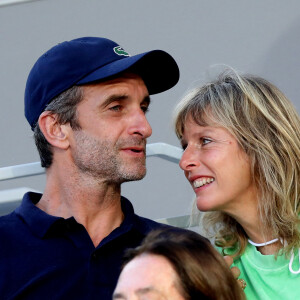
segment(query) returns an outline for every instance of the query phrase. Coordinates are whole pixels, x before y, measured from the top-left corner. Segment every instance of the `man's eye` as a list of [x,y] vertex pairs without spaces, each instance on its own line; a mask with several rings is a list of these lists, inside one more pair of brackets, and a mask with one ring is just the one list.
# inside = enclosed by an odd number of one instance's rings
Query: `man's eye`
[[116,111],[120,111],[122,107],[120,106],[122,105],[117,105],[110,107],[109,110]]

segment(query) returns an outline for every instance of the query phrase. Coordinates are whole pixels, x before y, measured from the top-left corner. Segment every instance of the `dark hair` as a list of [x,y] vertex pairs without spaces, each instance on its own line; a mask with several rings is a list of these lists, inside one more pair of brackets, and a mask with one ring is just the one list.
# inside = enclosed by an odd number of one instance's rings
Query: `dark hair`
[[[77,106],[83,99],[83,92],[81,86],[73,86],[56,97],[48,104],[44,111],[49,111],[53,114],[56,114],[58,118],[58,122],[61,124],[71,123],[70,124],[73,129],[80,129],[76,114]],[[37,123],[34,129],[34,137],[37,148],[40,156],[41,162],[42,167],[47,168],[51,167],[53,154],[52,151],[51,146],[46,139],[39,126]]]
[[224,259],[213,247],[207,239],[192,231],[188,231],[173,229],[159,229],[151,232],[145,239],[141,245],[135,249],[128,250],[125,255],[125,261],[123,267],[130,261],[136,257],[143,254],[148,254],[161,255],[169,261],[179,277],[179,291],[185,300],[197,300],[201,299],[220,300],[235,300],[244,299],[242,290],[238,285]]

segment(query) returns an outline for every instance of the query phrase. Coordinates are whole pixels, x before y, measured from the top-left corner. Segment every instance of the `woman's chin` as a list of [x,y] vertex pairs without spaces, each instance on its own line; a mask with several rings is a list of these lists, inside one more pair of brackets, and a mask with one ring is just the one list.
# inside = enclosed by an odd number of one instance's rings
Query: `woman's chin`
[[196,206],[199,211],[204,212],[215,211],[219,210],[220,206],[217,205],[217,203],[213,203],[213,201],[208,201],[207,199],[205,200],[197,198],[196,201]]
[[212,210],[211,206],[207,205],[202,204],[204,203],[199,203],[197,202],[196,206],[199,211],[204,212],[212,211],[213,209]]

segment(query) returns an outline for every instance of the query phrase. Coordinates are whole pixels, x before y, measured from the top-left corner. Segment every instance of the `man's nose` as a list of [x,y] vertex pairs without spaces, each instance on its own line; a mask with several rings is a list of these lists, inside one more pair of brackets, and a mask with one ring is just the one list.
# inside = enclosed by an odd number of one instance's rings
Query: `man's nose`
[[150,137],[152,133],[152,129],[146,117],[145,113],[141,110],[140,110],[136,112],[131,116],[132,120],[132,121],[129,127],[129,134],[136,134],[140,135],[145,138],[146,138]]

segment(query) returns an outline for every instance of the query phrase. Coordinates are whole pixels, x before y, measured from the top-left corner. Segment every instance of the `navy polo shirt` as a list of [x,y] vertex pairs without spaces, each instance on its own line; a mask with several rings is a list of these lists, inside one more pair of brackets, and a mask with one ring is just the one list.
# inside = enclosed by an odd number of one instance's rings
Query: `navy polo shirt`
[[124,249],[137,247],[150,230],[165,226],[151,220],[140,217],[135,214],[132,205],[126,198],[122,197],[121,202],[125,217],[123,223],[113,231],[95,248],[85,228],[73,218],[65,219],[48,215],[34,205],[40,200],[42,195],[30,192],[24,195],[21,205],[13,212],[6,216],[0,217],[0,299],[87,299],[110,300],[118,278]]

